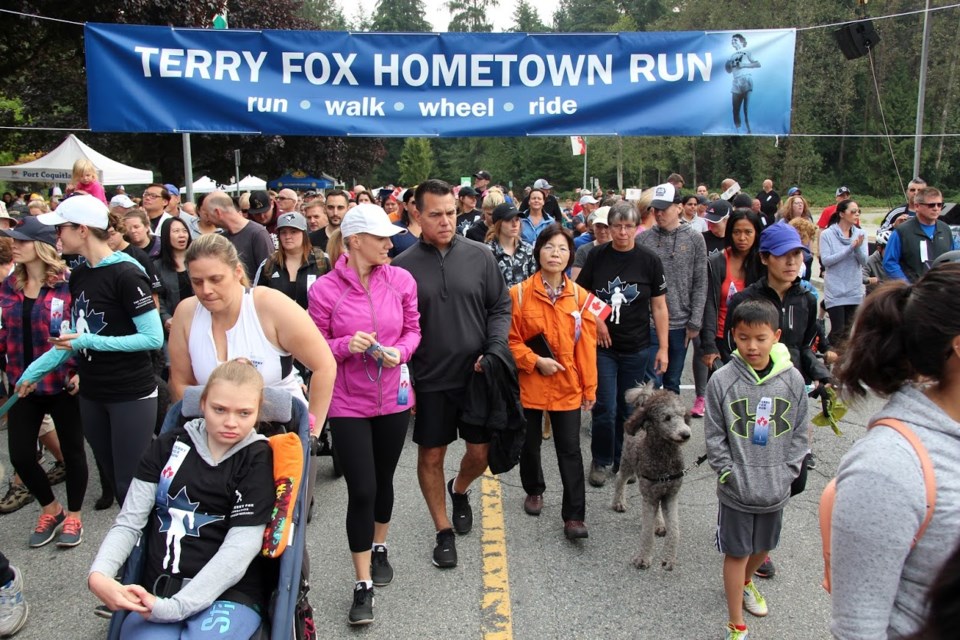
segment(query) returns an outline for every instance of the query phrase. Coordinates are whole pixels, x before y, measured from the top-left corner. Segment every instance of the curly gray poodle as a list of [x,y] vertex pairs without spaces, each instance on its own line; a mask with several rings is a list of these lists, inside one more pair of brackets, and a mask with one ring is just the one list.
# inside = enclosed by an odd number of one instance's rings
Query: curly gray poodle
[[690,413],[677,394],[664,390],[657,390],[650,383],[627,390],[624,398],[636,408],[624,425],[625,438],[621,464],[617,477],[612,508],[620,513],[626,510],[624,491],[626,483],[635,475],[638,479],[642,502],[641,535],[640,548],[631,561],[638,569],[646,569],[652,566],[654,535],[666,536],[662,566],[667,570],[673,570],[679,540],[678,495],[682,484],[684,461],[681,446],[691,438]]

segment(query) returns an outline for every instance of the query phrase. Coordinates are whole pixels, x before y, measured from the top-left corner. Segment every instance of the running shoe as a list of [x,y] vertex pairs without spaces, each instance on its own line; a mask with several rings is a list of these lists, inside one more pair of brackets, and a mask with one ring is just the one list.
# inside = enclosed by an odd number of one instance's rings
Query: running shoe
[[374,619],[373,609],[375,600],[373,588],[368,588],[364,583],[360,582],[356,584],[353,595],[353,602],[349,612],[349,624],[354,625],[363,625],[372,623]]
[[14,578],[5,585],[0,586],[0,637],[6,638],[15,634],[25,625],[28,617],[29,607],[23,596],[23,583],[22,574],[20,570],[11,565],[10,569],[14,572]]
[[743,587],[743,601],[744,607],[748,612],[757,617],[765,617],[768,613],[768,608],[765,599],[760,593],[752,580]]
[[61,548],[68,548],[78,546],[82,541],[83,528],[80,519],[70,516],[64,520],[56,545]]
[[64,482],[66,477],[66,473],[65,464],[57,460],[46,473],[48,481],[51,486]]
[[755,576],[764,579],[770,579],[774,577],[776,573],[776,568],[771,558],[767,556],[764,561],[755,572]]
[[469,491],[463,494],[455,493],[453,487],[455,479],[451,479],[448,483],[447,487],[452,503],[452,520],[453,527],[457,534],[461,535],[469,533],[472,529],[473,517],[472,510],[469,501]]
[[742,630],[737,628],[733,623],[728,623],[726,630],[726,640],[746,640],[748,637],[748,631],[745,626]]
[[697,396],[691,410],[691,416],[697,418],[702,418],[705,413],[705,400],[704,396]]
[[371,556],[371,576],[374,587],[382,587],[390,584],[394,576],[394,571],[389,562],[387,548],[385,545],[374,545]]
[[452,529],[444,529],[436,534],[436,546],[433,553],[433,564],[439,568],[452,568],[457,566],[457,554],[455,542],[455,536]]
[[29,547],[34,548],[42,547],[53,540],[64,521],[66,516],[62,509],[57,515],[50,515],[41,513],[34,531],[29,538]]

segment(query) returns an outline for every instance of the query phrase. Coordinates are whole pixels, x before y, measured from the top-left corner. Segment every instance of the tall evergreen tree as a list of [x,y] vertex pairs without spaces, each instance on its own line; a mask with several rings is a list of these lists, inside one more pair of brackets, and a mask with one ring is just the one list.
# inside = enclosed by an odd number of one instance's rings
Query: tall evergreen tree
[[431,177],[434,166],[434,159],[430,139],[426,138],[406,138],[398,165],[400,173],[399,182],[403,185],[415,185]]
[[513,32],[524,33],[532,33],[545,32],[549,31],[549,27],[543,23],[535,7],[527,0],[518,0],[513,15],[513,25],[509,30]]
[[431,32],[433,28],[429,21],[425,19],[426,9],[423,0],[378,0],[375,9],[373,19],[370,24],[370,30],[378,32]]
[[488,21],[487,16],[491,8],[498,6],[500,0],[446,0],[445,5],[453,17],[448,26],[448,30],[452,32],[493,32],[492,22]]

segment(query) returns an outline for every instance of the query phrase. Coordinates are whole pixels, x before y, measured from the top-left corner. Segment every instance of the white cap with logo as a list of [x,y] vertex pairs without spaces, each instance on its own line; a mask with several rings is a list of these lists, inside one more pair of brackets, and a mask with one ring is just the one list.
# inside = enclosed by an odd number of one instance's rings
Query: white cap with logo
[[345,239],[358,233],[365,233],[382,238],[407,233],[406,229],[391,223],[388,216],[381,207],[370,203],[361,203],[347,212],[342,221],[340,227],[341,235]]
[[109,212],[106,204],[94,196],[84,194],[69,197],[61,202],[55,212],[47,213],[36,216],[42,224],[57,226],[65,224],[75,224],[104,230],[108,228],[109,220]]

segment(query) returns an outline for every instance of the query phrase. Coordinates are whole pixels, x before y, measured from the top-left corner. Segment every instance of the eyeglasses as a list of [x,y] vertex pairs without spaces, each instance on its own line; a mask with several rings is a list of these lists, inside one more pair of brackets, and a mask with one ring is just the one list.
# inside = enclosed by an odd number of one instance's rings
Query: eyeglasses
[[145,192],[142,194],[142,198],[147,199],[157,198],[162,197],[162,194],[158,193],[149,192]]
[[920,205],[926,206],[928,207],[938,209],[942,209],[944,205],[944,202],[940,202],[923,203],[923,202],[917,204]]
[[608,226],[611,230],[619,232],[628,231],[633,231],[637,228],[637,224],[619,224],[615,225]]
[[58,234],[59,236],[63,229],[68,228],[74,229],[79,228],[80,225],[72,223],[65,223],[56,227],[57,236]]

